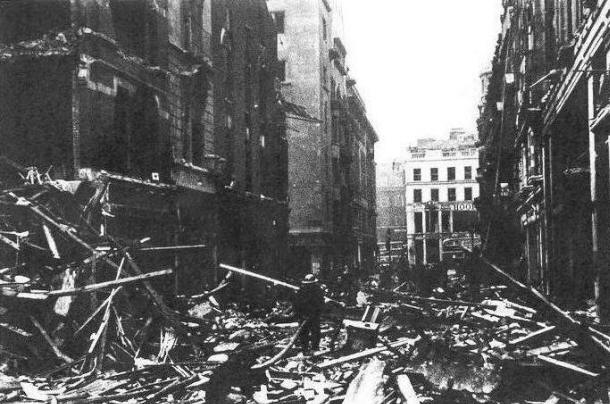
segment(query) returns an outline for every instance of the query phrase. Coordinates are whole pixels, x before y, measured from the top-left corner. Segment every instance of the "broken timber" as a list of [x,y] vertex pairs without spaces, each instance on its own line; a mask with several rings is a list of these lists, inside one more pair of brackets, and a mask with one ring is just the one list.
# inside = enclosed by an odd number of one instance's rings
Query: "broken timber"
[[407,374],[401,374],[396,377],[396,381],[400,391],[405,400],[405,404],[420,404],[420,401]]
[[503,277],[510,281],[513,286],[521,290],[527,291],[534,298],[558,317],[560,325],[563,329],[574,335],[578,342],[582,344],[585,349],[587,349],[596,355],[602,353],[609,357],[610,353],[610,348],[595,337],[578,321],[573,318],[566,312],[561,309],[535,288],[527,286],[513,277],[502,269],[485,258],[481,258],[483,262]]
[[[357,360],[369,357],[383,352],[388,351],[388,347],[384,346],[381,347],[373,348],[359,352],[339,358],[323,362],[316,367],[324,369],[338,365],[343,363]],[[395,348],[415,343],[419,339],[404,339],[393,342],[389,345],[393,348]]]
[[384,361],[373,359],[362,367],[355,379],[350,383],[343,404],[381,404],[384,400],[384,388],[383,372],[386,365]]
[[224,264],[219,264],[220,268],[233,272],[252,277],[268,282],[272,283],[275,285],[283,286],[298,291],[300,288],[297,286],[272,278],[250,271],[243,269]]
[[140,275],[94,284],[87,285],[83,287],[71,289],[43,292],[37,291],[34,293],[39,293],[51,296],[66,296],[84,293],[91,293],[101,289],[109,288],[114,286],[137,282],[152,278],[169,275],[173,274],[173,270],[169,269],[146,273]]

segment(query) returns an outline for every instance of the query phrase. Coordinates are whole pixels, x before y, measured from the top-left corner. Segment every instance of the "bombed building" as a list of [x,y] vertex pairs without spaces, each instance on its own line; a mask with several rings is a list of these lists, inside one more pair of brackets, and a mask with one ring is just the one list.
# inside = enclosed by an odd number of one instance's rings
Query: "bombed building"
[[89,223],[101,232],[133,240],[146,239],[151,247],[191,246],[156,255],[153,260],[170,263],[185,270],[176,272],[175,288],[186,293],[216,279],[215,266],[219,259],[235,264],[264,267],[268,272],[280,271],[287,230],[287,150],[284,125],[284,114],[276,87],[277,52],[275,27],[264,1],[197,0],[69,1],[28,0],[0,3],[0,137],[3,156],[25,168],[32,167],[54,179],[80,181],[82,187],[95,187],[104,208],[90,214]]

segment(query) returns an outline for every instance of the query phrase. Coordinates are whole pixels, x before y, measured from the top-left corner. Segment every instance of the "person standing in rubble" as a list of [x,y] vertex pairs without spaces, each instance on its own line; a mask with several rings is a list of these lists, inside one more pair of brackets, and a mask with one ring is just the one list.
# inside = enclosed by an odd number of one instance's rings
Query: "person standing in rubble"
[[321,316],[324,306],[324,296],[323,291],[314,274],[307,274],[301,282],[301,286],[296,296],[294,304],[294,310],[299,322],[307,321],[301,331],[299,338],[303,351],[311,350],[315,351],[319,349],[320,338],[321,334],[320,327]]

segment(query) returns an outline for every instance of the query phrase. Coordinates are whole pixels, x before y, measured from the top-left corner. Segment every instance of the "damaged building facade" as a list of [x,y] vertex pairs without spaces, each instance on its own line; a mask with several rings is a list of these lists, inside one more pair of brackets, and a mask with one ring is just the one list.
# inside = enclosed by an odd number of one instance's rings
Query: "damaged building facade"
[[406,191],[406,177],[403,164],[396,160],[390,163],[381,163],[377,165],[376,171],[377,229],[378,263],[385,267],[399,262],[403,255],[407,241]]
[[485,97],[479,121],[481,167],[478,177],[481,187],[481,197],[478,202],[486,255],[514,268],[515,274],[530,285],[568,307],[584,307],[588,300],[596,300],[599,317],[607,320],[609,316],[609,285],[608,254],[610,250],[608,201],[610,197],[610,180],[608,160],[608,73],[610,69],[610,1],[562,0],[505,1],[501,32],[493,61],[491,74],[484,76]]
[[365,105],[356,87],[356,82],[349,77],[346,62],[347,51],[340,37],[341,11],[340,3],[324,0],[270,0],[268,4],[276,23],[278,34],[278,52],[281,68],[282,92],[286,100],[304,107],[313,119],[287,116],[287,132],[289,152],[290,244],[290,266],[295,273],[315,272],[330,277],[347,266],[352,270],[373,271],[375,263],[376,238],[374,146],[378,139],[375,131],[367,118]]
[[0,127],[1,154],[24,167],[36,166],[39,172],[48,172],[51,178],[82,181],[81,187],[95,188],[95,197],[103,201],[104,210],[90,213],[89,222],[102,233],[155,246],[192,246],[184,249],[174,248],[150,258],[148,262],[164,263],[177,268],[173,292],[187,293],[199,291],[217,280],[216,263],[221,260],[231,264],[259,268],[272,275],[281,272],[285,258],[287,230],[287,148],[284,130],[284,115],[276,88],[277,51],[275,26],[264,1],[199,0],[69,1],[30,0],[0,3]]

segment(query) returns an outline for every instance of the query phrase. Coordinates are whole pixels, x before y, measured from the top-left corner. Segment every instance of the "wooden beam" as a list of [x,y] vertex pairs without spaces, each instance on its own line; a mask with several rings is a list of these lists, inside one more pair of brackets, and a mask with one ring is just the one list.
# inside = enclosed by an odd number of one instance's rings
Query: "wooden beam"
[[400,391],[404,398],[406,404],[420,404],[420,401],[407,374],[401,374],[396,377],[396,381]]
[[174,251],[184,250],[204,249],[208,247],[207,245],[203,244],[199,244],[195,245],[186,245],[168,246],[146,247],[140,248],[135,251],[150,252]]
[[39,322],[33,317],[29,316],[30,319],[34,326],[39,330],[41,334],[52,349],[56,356],[61,359],[67,363],[71,363],[75,361],[65,354],[58,348],[56,344],[48,334]]
[[39,292],[51,296],[66,296],[84,293],[91,293],[98,290],[125,284],[143,281],[152,278],[174,274],[172,269],[167,269],[165,270],[161,270],[121,279],[103,282],[78,288],[45,292]]
[[538,330],[533,332],[529,334],[512,340],[507,343],[510,345],[514,345],[522,343],[526,341],[528,341],[539,336],[547,333],[556,329],[556,326],[550,326]]
[[[384,346],[381,347],[373,348],[342,357],[335,359],[326,361],[316,366],[320,369],[324,369],[352,361],[363,359],[383,352],[388,351],[388,347]],[[420,339],[418,338],[414,339],[405,339],[396,341],[391,343],[390,345],[392,348],[396,348],[407,345],[412,345]]]
[[254,272],[228,265],[224,264],[219,264],[219,267],[226,270],[259,279],[268,282],[272,283],[275,285],[283,286],[287,288],[295,290],[299,290],[299,287],[276,279],[259,274]]
[[538,355],[537,358],[542,361],[549,364],[569,370],[573,371],[580,374],[595,378],[599,376],[599,374],[587,370],[579,367],[575,365],[546,356],[542,355]]

